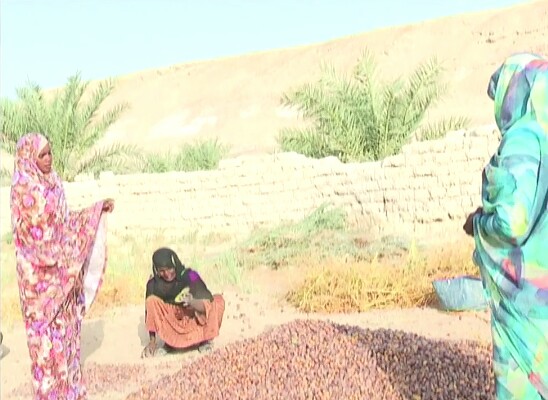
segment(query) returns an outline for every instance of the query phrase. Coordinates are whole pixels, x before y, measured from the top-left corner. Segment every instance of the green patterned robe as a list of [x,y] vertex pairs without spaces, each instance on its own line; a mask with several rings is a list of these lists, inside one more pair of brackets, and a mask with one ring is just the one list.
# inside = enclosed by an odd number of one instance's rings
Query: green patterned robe
[[488,91],[495,104],[495,119],[502,135],[498,150],[484,170],[482,188],[483,213],[474,217],[475,261],[479,267],[492,314],[492,331],[494,350],[494,366],[497,400],[519,399],[523,400],[548,399],[548,213],[547,209],[548,187],[548,60],[533,54],[518,54],[510,57],[492,76]]

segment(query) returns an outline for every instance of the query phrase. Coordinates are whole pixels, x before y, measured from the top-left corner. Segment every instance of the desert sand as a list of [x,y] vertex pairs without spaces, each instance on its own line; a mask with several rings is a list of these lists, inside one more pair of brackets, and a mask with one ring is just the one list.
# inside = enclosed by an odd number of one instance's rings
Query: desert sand
[[[476,124],[492,123],[492,105],[485,94],[489,76],[507,55],[520,51],[548,52],[548,1],[538,1],[511,8],[451,17],[412,25],[380,30],[310,46],[172,66],[157,70],[140,72],[119,78],[118,89],[108,102],[129,101],[131,108],[107,135],[106,141],[125,141],[156,151],[200,138],[215,137],[232,146],[231,154],[271,152],[276,149],[276,137],[280,128],[294,123],[296,115],[279,107],[281,94],[288,89],[318,76],[320,61],[330,61],[339,69],[351,68],[365,46],[376,54],[384,76],[388,78],[404,74],[429,56],[436,55],[445,62],[448,78],[452,89],[445,102],[432,112],[431,118],[450,112],[467,116]],[[277,291],[268,290],[267,284],[260,295],[248,295],[226,289],[227,308],[220,337],[215,341],[216,348],[246,337],[255,336],[269,326],[281,324],[295,318],[329,318],[335,321],[369,327],[386,327],[406,330],[432,337],[489,341],[488,313],[449,314],[433,309],[385,310],[356,315],[302,315],[279,301]],[[141,366],[148,370],[140,379],[126,379],[124,389],[103,387],[104,391],[90,390],[90,399],[123,399],[126,394],[137,389],[143,380],[156,380],[164,374],[178,369],[183,362],[199,357],[198,352],[170,355],[156,359],[141,360],[140,353],[147,340],[143,322],[143,305],[111,310],[98,318],[86,320],[83,331],[83,359],[85,366],[107,366],[111,364],[130,367]],[[22,324],[17,324],[14,328],[4,332],[4,346],[7,351],[0,362],[2,399],[29,399],[30,372],[28,352]]]

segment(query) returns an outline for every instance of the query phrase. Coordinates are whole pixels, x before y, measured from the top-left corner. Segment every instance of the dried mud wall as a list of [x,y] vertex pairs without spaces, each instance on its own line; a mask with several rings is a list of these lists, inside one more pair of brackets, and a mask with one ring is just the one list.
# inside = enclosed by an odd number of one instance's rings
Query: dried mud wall
[[[222,161],[217,170],[186,173],[141,174],[117,176],[107,172],[102,174],[99,179],[89,179],[82,175],[78,181],[65,184],[69,205],[75,208],[86,206],[101,198],[111,197],[116,200],[116,210],[109,219],[109,228],[116,232],[153,230],[214,232],[225,231],[244,233],[254,228],[277,225],[282,222],[299,220],[324,203],[344,208],[352,225],[372,233],[396,233],[420,236],[435,236],[459,230],[466,214],[480,203],[481,170],[496,149],[499,141],[496,130],[491,126],[466,131],[450,132],[444,139],[408,144],[401,153],[379,162],[344,164],[333,158],[315,160],[293,153],[241,157]],[[9,187],[2,187],[0,195],[0,217],[2,235],[10,230],[9,200]]]

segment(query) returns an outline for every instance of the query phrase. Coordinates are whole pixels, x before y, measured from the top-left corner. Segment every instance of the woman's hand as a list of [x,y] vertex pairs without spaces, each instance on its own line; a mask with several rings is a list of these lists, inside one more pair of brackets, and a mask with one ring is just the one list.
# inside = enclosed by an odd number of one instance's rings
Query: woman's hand
[[469,236],[473,236],[474,234],[474,230],[473,221],[475,216],[477,215],[481,215],[483,211],[482,207],[478,207],[473,213],[469,214],[463,226],[463,229],[465,233]]
[[109,213],[113,211],[114,207],[114,200],[112,199],[105,199],[103,202],[102,212]]
[[141,356],[143,358],[153,357],[155,354],[157,350],[157,345],[155,340],[151,340],[148,345],[144,348],[142,353]]
[[186,315],[184,311],[185,308],[199,313],[205,313],[205,306],[203,300],[196,299],[189,293],[182,298],[181,304],[181,308],[176,311],[176,318],[181,319]]
[[193,297],[191,293],[187,293],[187,294],[183,296],[181,303],[183,307],[192,307]]
[[194,310],[193,304],[195,301],[192,295],[193,294],[187,293],[181,298],[180,303],[176,308],[175,313],[175,315],[176,319],[180,320],[184,319],[184,318],[187,314],[184,309],[187,309]]

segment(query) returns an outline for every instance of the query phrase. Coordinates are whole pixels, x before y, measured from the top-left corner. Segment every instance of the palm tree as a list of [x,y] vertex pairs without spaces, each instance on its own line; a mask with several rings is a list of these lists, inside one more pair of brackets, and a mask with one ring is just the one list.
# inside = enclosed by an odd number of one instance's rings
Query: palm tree
[[414,136],[422,140],[438,137],[451,130],[464,128],[468,123],[468,119],[461,117],[451,117],[433,124],[423,124],[427,110],[438,101],[448,88],[440,80],[443,70],[435,58],[420,65],[406,80],[398,79],[392,82],[380,82],[377,75],[377,65],[371,53],[366,50],[358,61],[350,77],[336,73],[333,67],[322,65],[322,76],[317,82],[305,84],[282,97],[282,105],[296,107],[310,124],[304,128],[282,129],[279,141],[284,151],[295,151],[316,158],[336,156],[344,162],[378,160],[398,153],[403,145]]
[[128,107],[126,103],[117,105],[98,115],[102,105],[115,88],[112,80],[101,81],[92,92],[88,93],[89,82],[82,81],[79,73],[69,77],[66,86],[54,93],[46,95],[38,85],[32,84],[17,90],[17,100],[2,99],[1,145],[3,150],[13,154],[18,140],[21,136],[29,132],[39,132],[45,134],[51,142],[56,170],[63,180],[70,181],[80,173],[95,172],[114,167],[124,161],[124,156],[135,157],[133,147],[118,144],[96,149],[96,144],[103,137],[110,126],[115,123]]

